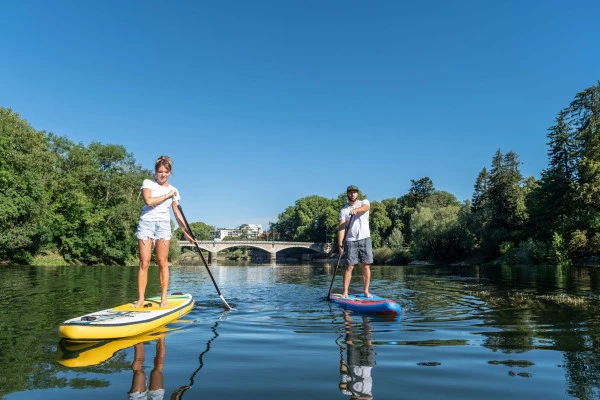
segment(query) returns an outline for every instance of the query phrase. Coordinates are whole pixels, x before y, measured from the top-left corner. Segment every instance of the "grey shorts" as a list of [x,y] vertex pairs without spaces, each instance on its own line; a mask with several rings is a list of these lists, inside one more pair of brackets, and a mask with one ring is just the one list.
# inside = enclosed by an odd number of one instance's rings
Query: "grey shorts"
[[356,241],[346,241],[345,243],[344,256],[345,254],[346,265],[354,265],[360,262],[362,264],[372,264],[373,262],[372,242],[370,237],[368,238]]

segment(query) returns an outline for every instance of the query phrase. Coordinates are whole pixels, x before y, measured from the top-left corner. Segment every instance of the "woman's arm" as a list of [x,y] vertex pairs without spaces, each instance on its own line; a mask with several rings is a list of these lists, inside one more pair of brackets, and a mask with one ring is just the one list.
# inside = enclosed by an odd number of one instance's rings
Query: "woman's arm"
[[184,219],[179,209],[176,205],[178,204],[177,201],[173,201],[172,206],[174,215],[178,225],[182,231],[186,239],[187,240],[191,243],[195,243],[195,241],[190,232],[188,232],[186,224]]
[[176,195],[178,193],[174,190],[172,190],[168,193],[167,194],[155,197],[152,197],[150,188],[143,188],[142,190],[142,194],[144,201],[147,206],[153,206],[157,205],[170,198]]

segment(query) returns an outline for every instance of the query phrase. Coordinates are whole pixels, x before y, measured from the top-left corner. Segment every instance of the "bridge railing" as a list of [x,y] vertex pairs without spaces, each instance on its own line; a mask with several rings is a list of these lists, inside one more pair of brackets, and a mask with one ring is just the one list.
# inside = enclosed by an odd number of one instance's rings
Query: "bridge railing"
[[[304,245],[302,246],[311,245],[324,245],[327,243],[321,242],[304,242],[282,241],[250,241],[252,240],[244,241],[221,241],[203,240],[197,242],[200,244],[228,244],[251,245],[255,246],[258,245],[262,245],[277,244],[286,246],[289,245]],[[182,241],[179,241],[179,245],[183,247],[186,246],[194,246],[186,240]]]

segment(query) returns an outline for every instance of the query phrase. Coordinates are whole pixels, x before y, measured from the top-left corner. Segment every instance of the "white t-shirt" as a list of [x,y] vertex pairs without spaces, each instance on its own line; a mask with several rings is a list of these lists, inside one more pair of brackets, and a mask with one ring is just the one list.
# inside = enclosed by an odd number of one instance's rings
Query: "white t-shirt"
[[145,179],[140,190],[148,188],[151,192],[151,197],[158,197],[167,194],[172,190],[177,190],[177,195],[173,198],[169,198],[162,202],[154,206],[149,206],[144,204],[141,215],[140,220],[149,221],[170,221],[170,213],[169,211],[172,204],[173,200],[180,202],[180,198],[179,193],[176,188],[169,184],[168,186],[160,186],[155,180]]
[[[346,241],[356,241],[368,238],[370,237],[369,220],[369,210],[355,215],[352,219],[352,222],[348,229],[346,236]],[[358,208],[365,204],[371,204],[367,199],[357,201],[353,207],[347,204],[341,209],[339,216],[339,221],[345,220],[347,224],[351,218],[349,212],[354,209]]]

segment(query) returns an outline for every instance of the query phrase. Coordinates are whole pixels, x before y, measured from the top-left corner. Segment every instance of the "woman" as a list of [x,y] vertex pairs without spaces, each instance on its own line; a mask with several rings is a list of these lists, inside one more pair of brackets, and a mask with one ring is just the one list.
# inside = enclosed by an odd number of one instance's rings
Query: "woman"
[[167,156],[160,156],[155,163],[155,180],[145,179],[141,188],[144,204],[136,233],[138,240],[140,259],[138,274],[138,299],[134,307],[142,307],[145,299],[145,291],[147,283],[148,269],[150,264],[153,245],[156,250],[156,258],[159,270],[159,280],[161,287],[161,300],[160,307],[167,307],[167,292],[169,280],[168,257],[170,240],[172,235],[169,209],[171,206],[177,222],[187,240],[194,244],[194,240],[187,231],[184,219],[177,205],[180,200],[177,189],[168,183],[172,167],[172,160]]

